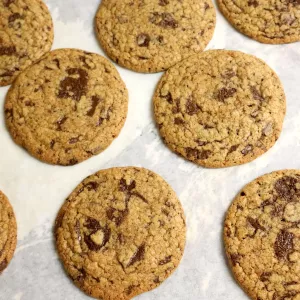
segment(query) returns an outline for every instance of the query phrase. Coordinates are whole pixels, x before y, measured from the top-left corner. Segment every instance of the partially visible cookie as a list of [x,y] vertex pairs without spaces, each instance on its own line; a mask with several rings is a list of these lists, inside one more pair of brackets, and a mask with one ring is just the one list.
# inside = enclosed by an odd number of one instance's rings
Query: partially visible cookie
[[53,42],[53,27],[51,15],[46,5],[40,0],[1,0],[0,5],[0,86],[8,85],[12,83],[19,73],[38,60],[42,56],[50,50]]
[[184,251],[186,231],[184,212],[180,203],[171,187],[158,175],[144,168],[124,167],[103,170],[85,179],[68,198],[57,216],[55,230],[57,249],[66,270],[76,285],[86,293],[96,298],[104,300],[128,300],[139,294],[150,290],[160,285],[166,278],[170,276],[179,264]]
[[167,69],[185,58],[197,53],[203,51],[212,37],[214,31],[216,19],[215,8],[210,0],[186,0],[182,1],[174,0],[116,0],[108,1],[106,0],[101,2],[95,21],[97,35],[103,49],[105,50],[109,57],[122,66],[135,71],[148,73],[161,71]]
[[248,36],[260,42],[270,44],[280,44],[300,41],[300,0],[255,0],[245,1],[223,0],[218,0],[219,7],[226,18],[236,29]]
[[271,173],[258,178],[247,185],[237,196],[228,210],[225,222],[224,237],[226,252],[230,266],[237,281],[252,299],[257,300],[296,300],[300,299],[300,214],[300,170],[284,170]]
[[15,217],[12,206],[10,204],[6,196],[0,191],[0,273],[7,267],[13,256],[16,247],[17,239],[17,226]]
[[273,146],[280,134],[286,110],[285,95],[280,81],[274,71],[263,61],[251,55],[236,51],[218,50],[211,50],[191,57],[171,68],[163,75],[156,89],[154,97],[154,108],[155,116],[161,135],[168,146],[173,151],[198,164],[207,167],[226,167],[246,163],[253,160],[264,153]]
[[7,94],[5,106],[6,123],[12,136],[17,143],[29,151],[32,155],[41,160],[49,163],[61,165],[73,165],[101,152],[108,147],[118,135],[126,119],[128,104],[128,95],[126,87],[115,67],[105,58],[99,55],[74,49],[60,49],[51,52],[45,56],[40,61],[23,72],[14,83]]

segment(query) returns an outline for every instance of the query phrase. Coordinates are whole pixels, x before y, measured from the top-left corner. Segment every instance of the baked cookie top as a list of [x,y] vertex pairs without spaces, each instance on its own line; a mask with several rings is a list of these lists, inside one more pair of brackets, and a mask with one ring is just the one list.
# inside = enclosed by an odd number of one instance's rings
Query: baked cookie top
[[135,71],[148,73],[161,71],[167,69],[178,62],[196,53],[203,51],[212,37],[215,26],[216,18],[215,8],[210,0],[139,0],[135,1],[129,0],[106,0],[102,1],[95,20],[97,36],[103,48],[110,58],[122,66],[131,69]]
[[0,86],[8,85],[12,83],[19,73],[38,60],[42,56],[50,50],[53,42],[53,27],[51,15],[46,5],[40,0],[1,0],[0,5]]
[[128,102],[127,89],[114,66],[102,56],[74,49],[59,49],[51,52],[36,64],[27,69],[19,76],[10,89],[7,96],[5,106],[6,122],[12,136],[16,142],[28,150],[32,155],[41,160],[49,163],[63,165],[73,165],[101,152],[109,146],[118,135],[126,119]]
[[300,298],[300,276],[299,272],[300,264],[300,170],[285,170],[271,173],[263,176],[248,184],[235,199],[229,209],[225,221],[224,236],[226,252],[230,266],[237,281],[252,299],[271,300],[295,300]]
[[155,116],[161,135],[169,148],[188,159],[200,165],[207,167],[226,167],[245,163],[253,160],[268,150],[279,137],[284,119],[286,107],[284,91],[279,79],[272,69],[261,60],[251,55],[236,51],[218,50],[211,50],[191,57],[171,68],[163,75],[156,89],[154,97],[154,108]]
[[6,196],[0,191],[0,273],[6,268],[13,256],[16,247],[17,239],[17,228],[15,216],[12,208]]
[[66,270],[77,286],[91,296],[104,300],[124,300],[130,299],[139,294],[150,290],[161,284],[173,272],[180,262],[184,250],[186,229],[184,213],[182,207],[173,190],[160,176],[144,168],[124,167],[103,170],[87,178],[74,190],[61,209],[56,220],[56,240],[58,252]]
[[246,35],[262,43],[275,44],[291,43],[292,42],[300,41],[300,0],[255,0],[245,1],[223,0],[218,0],[219,7],[224,15],[235,28]]

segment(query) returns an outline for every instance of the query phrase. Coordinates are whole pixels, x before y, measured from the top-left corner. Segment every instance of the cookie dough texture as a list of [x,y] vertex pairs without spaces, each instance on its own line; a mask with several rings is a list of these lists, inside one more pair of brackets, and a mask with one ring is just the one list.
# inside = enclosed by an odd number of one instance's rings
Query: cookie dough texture
[[216,18],[215,8],[210,0],[124,0],[103,0],[95,19],[97,35],[102,47],[113,60],[122,66],[131,69],[135,71],[148,73],[153,72],[158,72],[167,69],[181,60],[204,50],[208,43],[212,37],[215,26]]
[[49,163],[63,165],[73,165],[101,152],[109,146],[118,135],[126,119],[128,103],[127,89],[114,66],[106,59],[99,55],[72,49],[61,49],[50,52],[40,61],[22,73],[13,84],[8,93],[5,105],[6,122],[12,136],[16,142],[28,150],[32,155],[41,160]]
[[235,28],[246,35],[260,42],[270,44],[280,44],[300,41],[300,0],[253,0],[245,1],[241,0],[237,1],[233,0],[218,0],[219,7],[224,15]]
[[0,191],[0,275],[3,270],[7,267],[13,256],[16,247],[17,239],[17,226],[15,216],[12,208],[6,196]]
[[253,160],[271,148],[280,135],[286,108],[284,90],[276,74],[262,61],[254,56],[235,51],[219,50],[211,50],[191,57],[168,70],[162,77],[157,87],[154,97],[154,107],[155,117],[162,137],[170,149],[190,160],[205,167],[226,167],[245,163]]
[[39,0],[1,0],[0,5],[0,86],[10,85],[20,73],[36,61],[46,53],[50,51],[53,41],[53,27],[51,15],[43,1]]
[[56,239],[59,255],[67,272],[78,287],[88,294],[96,298],[104,300],[126,300],[157,287],[173,272],[180,262],[184,250],[186,229],[184,213],[180,203],[171,187],[158,175],[146,169],[130,167],[103,170],[87,178],[74,190],[61,209],[56,220]]
[[224,236],[226,251],[230,266],[237,281],[252,299],[259,300],[300,300],[300,276],[299,272],[300,264],[300,170],[285,170],[271,173],[258,178],[246,186],[235,199],[228,211],[225,222]]

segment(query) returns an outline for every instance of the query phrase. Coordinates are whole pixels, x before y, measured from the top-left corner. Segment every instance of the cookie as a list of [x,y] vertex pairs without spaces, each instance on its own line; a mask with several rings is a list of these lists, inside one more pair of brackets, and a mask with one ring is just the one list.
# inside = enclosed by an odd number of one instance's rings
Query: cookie
[[101,45],[104,50],[110,58],[123,67],[139,72],[151,73],[152,72],[157,72],[167,69],[182,60],[203,50],[211,39],[214,31],[216,19],[215,8],[210,0],[186,0],[182,1],[174,0],[103,0],[100,6],[95,19],[96,32]]
[[0,275],[8,265],[12,258],[16,247],[17,241],[17,226],[15,217],[12,206],[10,204],[6,196],[0,191],[0,249]]
[[300,299],[300,279],[299,275],[300,261],[300,170],[282,170],[265,175],[249,183],[234,200],[227,213],[224,230],[224,237],[226,252],[230,266],[237,281],[252,299],[259,300],[295,300]]
[[227,19],[237,30],[250,37],[260,42],[270,44],[280,44],[300,41],[300,0],[255,0],[245,1],[223,0],[217,0],[221,11]]
[[51,15],[46,5],[40,0],[1,0],[0,5],[0,86],[10,85],[20,73],[35,62],[46,53],[50,51],[53,41],[53,27]]
[[99,55],[74,49],[61,49],[50,52],[37,63],[26,70],[19,76],[11,87],[6,97],[5,112],[7,126],[14,140],[30,152],[33,156],[47,163],[62,165],[73,165],[101,152],[108,147],[118,135],[126,119],[128,104],[128,96],[126,87],[114,66],[106,59]]
[[62,207],[57,217],[55,229],[57,250],[67,272],[77,286],[89,295],[102,300],[126,300],[159,286],[166,278],[170,276],[179,264],[184,251],[186,230],[184,213],[180,203],[171,187],[158,175],[146,169],[130,167],[103,170],[85,179],[73,192]]
[[285,114],[286,107],[284,91],[279,79],[272,69],[259,59],[251,55],[236,51],[218,50],[211,50],[191,57],[168,70],[162,77],[156,89],[154,97],[154,107],[155,117],[162,137],[169,148],[187,159],[205,167],[226,167],[245,163],[253,160],[271,148],[280,135]]

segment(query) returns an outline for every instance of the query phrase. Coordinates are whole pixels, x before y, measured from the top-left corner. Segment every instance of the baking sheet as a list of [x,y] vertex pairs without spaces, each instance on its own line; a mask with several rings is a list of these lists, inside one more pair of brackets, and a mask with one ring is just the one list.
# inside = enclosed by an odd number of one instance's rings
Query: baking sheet
[[[18,224],[18,245],[13,260],[0,279],[0,299],[25,300],[63,300],[90,299],[72,284],[64,272],[58,259],[52,233],[55,216],[65,199],[80,181],[87,176],[103,168],[132,165],[146,167],[163,176],[172,186],[177,193],[182,203],[186,214],[188,230],[186,250],[181,264],[176,272],[158,288],[135,298],[141,300],[154,300],[164,299],[181,300],[210,299],[227,300],[232,299],[243,300],[248,299],[233,279],[227,266],[223,250],[222,237],[222,224],[226,210],[236,194],[244,185],[258,176],[274,170],[286,168],[300,168],[300,43],[285,45],[264,45],[246,37],[234,30],[218,11],[216,31],[208,49],[226,48],[239,50],[256,55],[266,61],[278,74],[284,85],[287,98],[287,113],[282,134],[275,146],[266,154],[252,162],[241,166],[217,170],[201,168],[175,155],[162,143],[153,120],[151,97],[161,74],[139,74],[117,67],[128,88],[130,97],[128,118],[119,138],[103,153],[80,164],[72,167],[51,166],[36,160],[12,141],[5,127],[3,105],[0,106],[0,189],[4,191],[9,198],[15,210]],[[55,39],[53,49],[65,47],[73,47],[103,54],[94,35],[93,26],[94,16],[100,0],[46,0],[52,14],[55,28]],[[0,100],[3,104],[8,87],[0,88]]]

